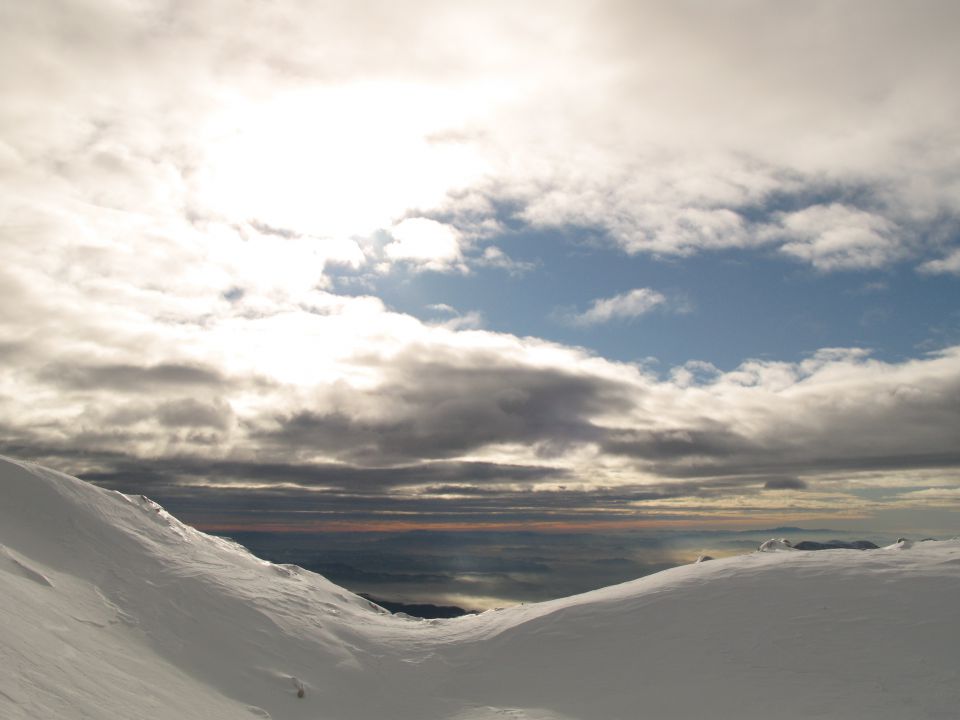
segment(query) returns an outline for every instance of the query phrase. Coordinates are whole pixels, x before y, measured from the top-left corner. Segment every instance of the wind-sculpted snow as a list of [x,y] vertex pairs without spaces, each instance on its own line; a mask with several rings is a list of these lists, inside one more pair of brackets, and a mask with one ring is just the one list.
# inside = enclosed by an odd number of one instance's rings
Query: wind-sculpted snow
[[757,550],[760,552],[772,552],[793,551],[795,549],[789,541],[783,538],[773,538],[762,543]]
[[7,460],[0,463],[0,713],[3,719],[244,718],[359,720],[586,720],[658,718],[951,718],[960,704],[960,541],[902,543],[872,551],[765,552],[689,565],[574,597],[447,620],[421,621],[394,616],[305,569],[261,561],[236,544],[187,528],[150,500],[109,492],[52,471]]

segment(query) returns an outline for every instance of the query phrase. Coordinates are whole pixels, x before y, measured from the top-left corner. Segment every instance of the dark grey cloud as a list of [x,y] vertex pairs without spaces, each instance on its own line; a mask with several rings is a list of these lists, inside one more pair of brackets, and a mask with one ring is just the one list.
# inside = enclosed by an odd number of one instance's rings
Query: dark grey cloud
[[[532,368],[487,355],[419,348],[384,363],[374,354],[357,361],[385,378],[372,392],[343,386],[317,396],[317,407],[336,405],[334,412],[306,409],[283,415],[241,418],[221,396],[254,384],[226,383],[222,374],[198,372],[194,366],[155,365],[130,374],[131,383],[159,382],[169,397],[129,400],[128,385],[101,394],[108,410],[87,410],[78,422],[28,428],[11,425],[0,427],[1,451],[44,461],[113,489],[149,494],[189,520],[207,524],[255,517],[270,523],[343,520],[369,523],[393,517],[436,522],[593,522],[642,517],[676,518],[736,495],[742,512],[762,511],[766,502],[748,500],[766,490],[799,491],[837,482],[843,473],[960,468],[960,454],[950,448],[960,419],[953,398],[958,384],[947,358],[916,364],[885,371],[855,386],[845,404],[837,404],[834,384],[819,392],[813,378],[802,386],[807,394],[787,403],[773,395],[758,408],[749,398],[758,391],[734,373],[715,380],[726,406],[714,403],[712,385],[684,389],[652,380],[584,372],[578,368]],[[570,452],[592,452],[646,478],[644,482],[611,481],[568,462]],[[530,462],[462,460],[499,444],[528,447]],[[685,410],[678,415],[668,398],[698,393],[703,415]],[[845,361],[831,372],[868,373],[871,367]],[[55,382],[62,390],[87,393],[90,383],[82,379],[77,390]],[[647,419],[642,430],[623,418],[639,415]],[[656,505],[666,500],[686,500],[688,505]],[[891,371],[904,374],[905,379],[889,381]],[[218,382],[211,391],[199,380]],[[730,415],[727,424],[712,415]],[[308,460],[318,454],[329,461]]]
[[[190,397],[181,397],[176,399],[156,401],[137,399],[118,403],[102,415],[103,423],[107,428],[106,437],[134,436],[136,431],[129,428],[144,423],[156,423],[160,428],[177,429],[204,428],[214,431],[227,431],[234,419],[234,414],[229,404],[216,398],[201,400]],[[94,441],[98,436],[103,437],[103,432],[87,431],[82,433],[88,441]]]
[[603,443],[604,451],[654,461],[673,460],[699,456],[715,458],[731,457],[754,448],[757,445],[741,435],[726,428],[715,422],[703,422],[704,427],[664,430],[619,430],[609,433]]
[[165,426],[177,428],[184,427],[205,427],[220,430],[227,430],[233,417],[232,409],[224,402],[204,402],[190,398],[184,398],[163,403],[156,409],[157,417],[160,423]]
[[390,460],[409,458],[448,458],[495,443],[521,443],[533,445],[541,456],[548,457],[562,453],[568,446],[601,439],[602,433],[590,420],[596,414],[628,409],[632,400],[625,396],[623,386],[606,379],[554,369],[538,369],[506,364],[498,357],[451,357],[449,363],[423,359],[417,355],[436,355],[436,350],[422,348],[392,359],[390,365],[382,368],[388,380],[377,388],[376,396],[385,408],[394,405],[404,408],[394,416],[375,420],[355,418],[343,412],[304,411],[277,419],[276,427],[255,431],[251,435],[259,443],[283,447],[315,447],[347,459],[375,457]]
[[[186,521],[208,524],[243,525],[250,522],[295,527],[313,522],[351,521],[361,523],[406,519],[413,522],[448,523],[606,522],[612,519],[640,518],[651,513],[632,507],[632,503],[678,498],[714,499],[761,489],[764,481],[753,478],[727,478],[579,490],[526,490],[516,487],[526,482],[553,478],[541,468],[523,468],[465,463],[434,463],[422,466],[371,469],[345,466],[291,466],[230,463],[200,464],[170,462],[153,464],[163,470],[140,473],[132,462],[130,470],[87,472],[82,477],[100,485],[125,492],[144,491]],[[459,477],[459,485],[411,489],[411,485],[442,474]],[[659,519],[681,518],[683,514],[662,510],[652,514]],[[483,484],[493,478],[509,481],[507,486],[491,487]],[[202,484],[216,480],[215,487]]]
[[[540,520],[600,522],[610,519],[609,511],[623,512],[632,502],[691,496],[709,497],[758,484],[754,478],[723,478],[692,482],[610,487],[570,490],[561,484],[571,478],[568,471],[553,468],[477,462],[436,462],[391,467],[369,468],[339,464],[295,464],[206,460],[191,458],[164,458],[147,461],[117,453],[103,453],[23,442],[18,444],[0,431],[0,452],[36,459],[82,477],[106,488],[148,495],[185,520],[201,524],[262,522],[294,526],[303,520],[346,520],[362,522],[401,518],[439,522],[526,522]],[[523,486],[544,481],[559,483],[557,490],[523,490]],[[658,517],[669,518],[671,513],[661,512]],[[418,490],[404,492],[404,488],[414,486]]]
[[802,490],[808,488],[808,483],[798,478],[788,477],[783,477],[779,478],[771,478],[764,483],[764,489],[783,490]]
[[66,389],[75,390],[109,390],[119,392],[143,392],[173,388],[224,388],[229,382],[216,368],[176,363],[165,363],[144,366],[120,364],[86,365],[79,363],[61,363],[49,363],[38,372],[39,379]]
[[[135,458],[114,455],[94,455],[108,470],[86,473],[83,477],[113,489],[152,486],[159,488],[175,488],[181,480],[204,480],[221,482],[277,484],[294,483],[310,490],[311,497],[318,487],[329,489],[333,495],[352,493],[359,497],[367,492],[376,495],[391,488],[440,482],[459,483],[477,483],[500,482],[525,484],[549,479],[560,480],[568,476],[568,471],[554,468],[479,462],[435,462],[374,468],[334,463],[294,463],[168,458],[149,463],[147,472],[143,472],[145,465]],[[83,452],[71,453],[58,448],[55,452],[68,462],[73,458],[89,458],[92,454]],[[291,493],[297,497],[303,497],[298,490],[284,490],[280,494]],[[229,487],[219,488],[215,492],[229,492]],[[241,493],[252,491],[241,489]]]
[[777,457],[775,449],[767,448],[757,453],[761,459],[750,460],[743,457],[730,457],[719,463],[694,463],[681,465],[655,464],[653,470],[664,477],[685,478],[764,478],[781,472],[818,474],[827,473],[871,471],[899,471],[917,469],[950,469],[960,467],[960,452],[947,452],[853,455],[836,457],[812,456],[799,458],[795,457]]
[[21,358],[26,352],[29,346],[24,342],[6,341],[0,340],[0,360],[8,362],[12,362]]
[[274,227],[255,219],[250,221],[250,226],[258,232],[265,235],[272,235],[280,238],[287,239],[298,237],[299,233],[288,228]]
[[[770,504],[759,499],[764,490],[799,491],[815,485],[818,477],[848,472],[960,468],[960,453],[936,450],[950,432],[948,424],[938,436],[919,422],[896,441],[917,451],[882,455],[869,439],[924,406],[938,407],[933,417],[949,418],[950,381],[933,386],[946,392],[907,393],[899,403],[883,399],[883,413],[856,425],[848,415],[818,414],[817,397],[786,418],[827,417],[825,427],[772,435],[735,433],[716,420],[687,416],[689,429],[640,430],[593,419],[612,407],[612,418],[656,399],[654,393],[636,392],[627,384],[570,371],[518,369],[506,364],[476,369],[469,358],[451,357],[447,368],[434,361],[426,372],[414,361],[385,370],[390,382],[373,394],[340,392],[336,399],[344,409],[332,423],[309,412],[265,432],[266,421],[245,425],[214,400],[179,398],[137,405],[123,401],[101,416],[104,424],[65,429],[55,439],[46,428],[0,427],[0,451],[45,462],[109,488],[151,496],[183,519],[204,526],[242,526],[253,522],[293,528],[304,523],[408,521],[459,524],[554,522],[604,523],[612,520],[652,518],[667,521],[709,511],[713,504],[738,495],[737,510],[745,514],[769,512]],[[567,447],[599,447],[606,458],[621,457],[649,478],[643,483],[606,483],[569,466],[563,453],[548,458],[547,466],[496,461],[462,461],[457,456],[497,442],[550,443],[556,433]],[[189,452],[146,456],[137,452],[138,444],[171,437]],[[382,402],[383,411],[375,424],[349,412],[370,402]],[[206,456],[232,446],[226,437],[240,432],[244,443],[224,459]],[[305,451],[339,457],[339,462],[305,462]],[[812,510],[802,504],[789,510],[799,516]],[[430,411],[444,403],[448,405],[433,418]],[[155,425],[141,425],[144,417],[156,419]]]

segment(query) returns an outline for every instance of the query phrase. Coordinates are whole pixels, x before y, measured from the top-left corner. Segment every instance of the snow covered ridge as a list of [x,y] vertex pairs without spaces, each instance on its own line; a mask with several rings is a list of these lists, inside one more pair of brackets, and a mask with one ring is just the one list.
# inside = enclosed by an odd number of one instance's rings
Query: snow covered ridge
[[263,562],[233,543],[202,534],[182,524],[147,499],[120,495],[36,466],[0,459],[0,719],[287,718],[319,720],[560,720],[750,718],[957,718],[960,712],[960,540],[907,543],[867,552],[855,550],[763,552],[693,564],[570,598],[443,621],[419,621],[392,616],[312,572]]

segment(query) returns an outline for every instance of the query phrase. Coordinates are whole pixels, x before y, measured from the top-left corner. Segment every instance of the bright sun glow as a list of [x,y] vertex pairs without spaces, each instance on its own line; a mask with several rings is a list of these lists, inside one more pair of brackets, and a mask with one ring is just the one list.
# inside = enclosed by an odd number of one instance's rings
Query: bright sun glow
[[204,165],[197,175],[198,190],[207,205],[227,218],[257,221],[320,237],[364,236],[391,225],[411,209],[436,207],[450,191],[473,183],[487,170],[477,151],[469,143],[469,123],[483,110],[487,96],[474,88],[457,90],[423,86],[363,84],[286,93],[258,106],[245,101],[235,104],[212,125]]

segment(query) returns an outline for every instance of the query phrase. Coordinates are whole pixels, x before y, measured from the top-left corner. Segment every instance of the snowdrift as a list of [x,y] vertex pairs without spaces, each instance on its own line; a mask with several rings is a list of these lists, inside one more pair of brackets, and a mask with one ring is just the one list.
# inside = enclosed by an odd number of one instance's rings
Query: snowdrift
[[241,547],[186,527],[149,499],[113,493],[38,466],[0,459],[0,718],[94,718],[385,720],[560,720],[737,718],[956,718],[960,713],[960,541],[902,543],[885,549],[766,552],[693,564],[575,597],[449,620],[425,621],[396,617],[309,571],[260,561]]

